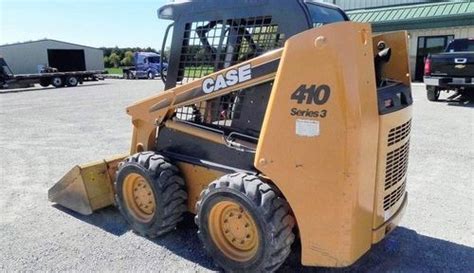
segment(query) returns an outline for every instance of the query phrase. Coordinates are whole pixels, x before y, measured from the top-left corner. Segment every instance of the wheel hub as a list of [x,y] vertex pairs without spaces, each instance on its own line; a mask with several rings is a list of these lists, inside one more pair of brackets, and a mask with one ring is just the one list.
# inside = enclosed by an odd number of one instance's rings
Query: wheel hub
[[125,178],[123,186],[125,202],[127,206],[129,211],[133,214],[136,219],[143,221],[147,221],[151,219],[154,215],[155,210],[156,206],[153,191],[147,180],[143,176],[134,173],[130,174]]
[[235,202],[231,201],[221,201],[212,208],[209,217],[209,225],[212,239],[220,250],[228,257],[237,261],[246,261],[251,259],[256,254],[259,243],[259,237],[256,224],[252,217],[242,206]]
[[72,85],[76,85],[77,83],[77,79],[75,78],[70,78],[69,80],[69,84]]

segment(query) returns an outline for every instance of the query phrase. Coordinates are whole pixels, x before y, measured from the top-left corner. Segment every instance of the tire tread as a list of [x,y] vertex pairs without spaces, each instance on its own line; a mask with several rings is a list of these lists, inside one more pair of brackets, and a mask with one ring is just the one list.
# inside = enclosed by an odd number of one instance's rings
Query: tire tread
[[[263,219],[265,219],[268,229],[261,232],[272,234],[272,240],[268,241],[267,249],[269,252],[266,259],[265,258],[255,271],[264,272],[273,272],[281,266],[288,256],[291,251],[291,246],[295,239],[293,229],[295,222],[288,204],[282,197],[278,196],[277,192],[268,184],[264,182],[257,176],[244,173],[233,173],[222,177],[213,182],[205,189],[201,193],[200,199],[196,204],[196,212],[195,221],[198,226],[198,235],[204,245],[204,247],[211,255],[210,246],[207,246],[200,225],[200,215],[204,215],[202,209],[202,201],[211,193],[222,188],[237,190],[237,194],[243,195],[251,200],[255,208],[254,214],[257,215],[263,214]],[[227,271],[241,271],[245,273],[246,269],[238,270],[234,268],[226,268],[226,264],[219,264]]]
[[[157,219],[147,230],[134,230],[139,234],[151,238],[163,235],[173,230],[176,226],[183,218],[183,213],[187,211],[186,203],[187,199],[187,194],[184,181],[180,175],[178,168],[172,164],[164,157],[153,152],[141,152],[133,155],[124,160],[124,164],[119,164],[116,177],[118,177],[119,172],[128,164],[137,164],[143,167],[153,181],[155,190],[161,191],[163,210],[159,210],[163,213]],[[131,225],[133,229],[136,226],[134,220],[129,218],[124,207],[124,202],[119,197],[117,193],[119,189],[117,179],[114,184],[116,194],[115,195],[116,203],[120,211]]]

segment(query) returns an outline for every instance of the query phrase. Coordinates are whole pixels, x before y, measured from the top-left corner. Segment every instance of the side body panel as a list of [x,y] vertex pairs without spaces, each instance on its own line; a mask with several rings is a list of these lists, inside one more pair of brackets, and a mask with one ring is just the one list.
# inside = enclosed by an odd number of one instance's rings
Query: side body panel
[[396,32],[391,32],[378,35],[374,36],[372,44],[374,52],[377,52],[376,46],[380,41],[384,41],[387,46],[391,48],[392,55],[389,62],[383,67],[382,71],[383,77],[399,81],[405,85],[410,86],[411,84],[411,79],[409,71],[409,60],[407,48],[408,44],[408,35],[406,31],[400,31]]
[[193,213],[195,213],[195,206],[200,197],[201,192],[212,182],[225,174],[226,173],[222,172],[197,165],[184,162],[177,162],[177,166],[178,166],[182,174],[185,181],[192,181],[192,183],[186,183],[186,188],[188,195],[188,210]]
[[[378,149],[376,193],[374,203],[374,210],[373,229],[377,230],[393,217],[405,203],[406,193],[407,173],[409,150],[409,140],[412,112],[412,106],[400,111],[380,116],[379,138]],[[374,243],[378,242],[387,234],[392,230],[387,228],[380,235],[379,232],[374,232]]]
[[[302,263],[306,265],[331,266],[341,267],[351,264],[370,248],[372,241],[372,227],[378,133],[378,116],[371,32],[370,24],[336,23],[317,29],[306,31],[289,39],[286,44],[265,118],[255,160],[255,166],[279,187],[292,207],[300,232],[302,248]],[[311,91],[306,91],[300,104],[296,99],[295,92],[303,85],[308,90],[313,84],[317,88],[324,85],[330,88],[330,95],[324,103],[324,94],[315,92],[318,99],[307,99]]]
[[[379,241],[392,230],[396,223],[394,218],[401,218],[401,212],[406,205],[407,201],[406,187],[409,150],[409,145],[412,117],[412,106],[406,106],[400,110],[379,116],[379,139],[378,148],[376,193],[374,203],[374,210],[373,229],[374,229],[373,240],[374,244]],[[409,67],[409,60],[407,48],[408,40],[406,31],[391,32],[378,35],[373,38],[373,47],[376,52],[376,46],[380,41],[384,41],[392,50],[392,55],[389,62],[384,65],[382,71],[383,77],[391,79],[402,83],[406,86],[410,86],[411,82]],[[400,96],[400,101],[392,103],[396,106],[410,105],[413,100],[410,92],[407,97]]]
[[[278,66],[278,62],[281,56],[282,49],[278,49],[243,63],[212,74],[206,77],[161,93],[150,97],[135,103],[127,108],[127,113],[132,116],[133,132],[130,154],[146,150],[155,150],[156,127],[168,118],[172,116],[174,109],[199,102],[222,96],[230,92],[258,85],[273,80],[276,73],[272,68]],[[214,80],[220,75],[224,75],[228,71],[248,64],[252,67],[252,77],[250,80],[209,93],[202,92],[203,81],[210,78]]]

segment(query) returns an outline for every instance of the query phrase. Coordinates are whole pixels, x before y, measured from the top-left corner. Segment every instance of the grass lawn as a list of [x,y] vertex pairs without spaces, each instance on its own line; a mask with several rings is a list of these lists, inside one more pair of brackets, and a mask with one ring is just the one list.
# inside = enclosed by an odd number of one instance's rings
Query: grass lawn
[[[194,78],[199,78],[205,76],[214,72],[214,68],[210,66],[201,66],[197,67],[186,67],[184,75],[185,77]],[[123,70],[119,67],[120,68],[105,68],[108,72],[108,74],[116,74],[121,75],[123,74]]]
[[184,75],[185,77],[194,78],[199,78],[205,76],[214,72],[214,68],[211,66],[202,66],[198,67],[186,67]]
[[122,75],[123,73],[123,72],[122,68],[106,68],[106,71],[108,71],[108,74],[117,74]]

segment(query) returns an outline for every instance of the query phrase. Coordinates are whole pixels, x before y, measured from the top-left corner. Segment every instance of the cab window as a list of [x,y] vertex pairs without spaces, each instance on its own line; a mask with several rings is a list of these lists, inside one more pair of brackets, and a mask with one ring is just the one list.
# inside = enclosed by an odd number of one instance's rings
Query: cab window
[[160,57],[156,56],[158,57],[148,57],[149,62],[152,63],[160,63]]
[[339,9],[327,7],[315,4],[310,3],[306,3],[311,17],[313,27],[319,27],[326,24],[342,21],[346,21],[348,19],[347,18]]
[[145,63],[145,58],[147,58],[141,55],[138,55],[137,58],[136,62],[139,64],[141,64]]
[[446,51],[449,52],[474,52],[474,39],[461,39],[459,40],[455,40],[450,43]]

